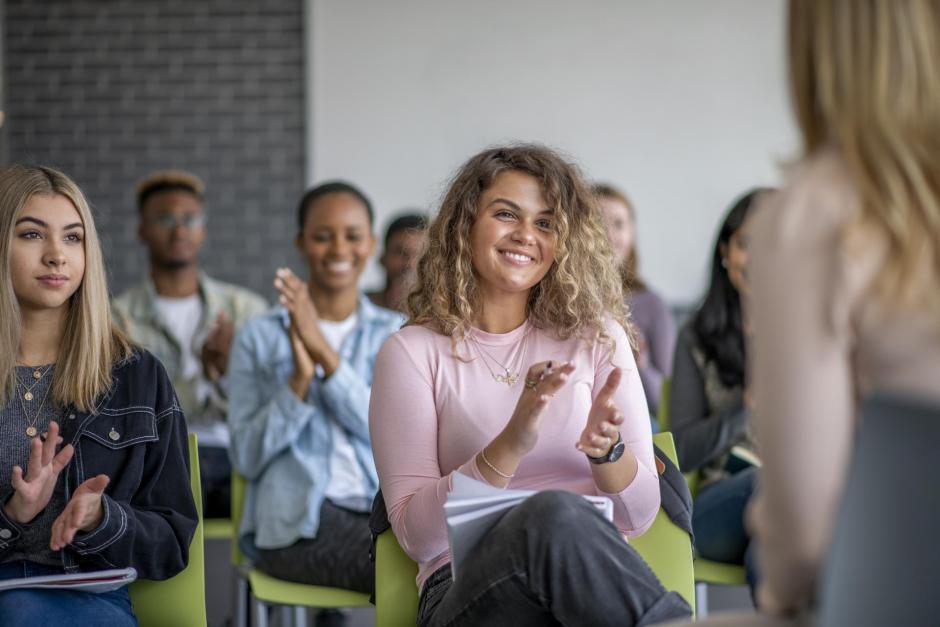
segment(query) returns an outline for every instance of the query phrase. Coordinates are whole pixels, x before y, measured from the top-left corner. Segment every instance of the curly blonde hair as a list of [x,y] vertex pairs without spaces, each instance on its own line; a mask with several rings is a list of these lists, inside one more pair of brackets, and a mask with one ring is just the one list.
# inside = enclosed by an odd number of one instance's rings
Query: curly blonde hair
[[482,305],[477,275],[472,262],[470,233],[478,213],[481,196],[501,172],[516,171],[530,175],[540,182],[545,199],[554,210],[552,223],[556,239],[555,259],[546,276],[530,291],[528,303],[529,320],[535,327],[550,330],[563,340],[575,336],[612,346],[612,341],[604,332],[605,317],[611,317],[622,325],[633,343],[621,283],[594,194],[577,167],[549,148],[533,144],[515,144],[487,149],[466,162],[451,181],[438,213],[429,226],[427,248],[418,265],[416,286],[407,299],[408,324],[424,325],[452,338],[454,346],[465,337]]

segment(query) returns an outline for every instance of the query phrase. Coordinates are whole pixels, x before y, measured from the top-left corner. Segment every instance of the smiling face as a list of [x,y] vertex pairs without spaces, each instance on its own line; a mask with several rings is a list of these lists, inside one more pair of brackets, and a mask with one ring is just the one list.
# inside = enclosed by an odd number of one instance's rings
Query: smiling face
[[375,248],[376,243],[373,234],[368,212],[364,204],[353,194],[338,192],[319,197],[306,211],[303,230],[297,237],[297,247],[307,261],[311,288],[333,293],[358,289],[358,280]]
[[81,284],[85,268],[84,229],[80,215],[70,200],[60,194],[36,194],[31,197],[20,212],[16,219],[10,251],[10,268],[14,293],[21,308],[25,311],[35,311],[64,308]]
[[476,219],[470,231],[470,243],[473,264],[484,299],[510,294],[527,296],[530,289],[543,279],[554,262],[556,237],[553,226],[553,211],[544,197],[540,182],[531,175],[516,171],[505,171],[496,176],[492,184],[480,197]]

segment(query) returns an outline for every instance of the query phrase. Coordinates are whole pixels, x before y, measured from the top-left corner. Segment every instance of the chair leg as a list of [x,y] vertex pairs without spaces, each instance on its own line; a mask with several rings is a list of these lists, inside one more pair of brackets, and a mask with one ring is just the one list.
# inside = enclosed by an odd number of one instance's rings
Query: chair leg
[[248,627],[248,611],[249,607],[248,590],[248,580],[236,572],[234,584],[236,588],[234,598],[234,618],[236,627]]
[[254,627],[268,627],[268,610],[267,605],[256,598],[257,597],[252,596],[252,602],[254,623]]
[[294,627],[307,627],[307,608],[303,606],[293,606],[293,623]]
[[696,582],[695,587],[696,613],[696,619],[699,620],[707,616],[708,612],[708,585],[704,582]]

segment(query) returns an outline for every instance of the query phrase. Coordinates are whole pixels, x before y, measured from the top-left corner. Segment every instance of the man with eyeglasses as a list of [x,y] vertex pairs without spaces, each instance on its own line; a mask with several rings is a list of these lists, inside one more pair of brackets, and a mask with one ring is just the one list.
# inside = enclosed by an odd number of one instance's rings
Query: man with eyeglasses
[[204,184],[196,175],[180,170],[155,172],[138,184],[136,194],[139,216],[138,235],[149,251],[149,276],[114,299],[112,305],[118,322],[133,341],[151,352],[164,364],[173,383],[190,430],[198,434],[205,517],[229,517],[230,495],[229,433],[225,421],[227,407],[222,382],[227,370],[229,353],[235,331],[247,319],[266,310],[267,304],[262,297],[247,289],[212,279],[199,270],[199,254],[206,236],[206,216],[204,210]]

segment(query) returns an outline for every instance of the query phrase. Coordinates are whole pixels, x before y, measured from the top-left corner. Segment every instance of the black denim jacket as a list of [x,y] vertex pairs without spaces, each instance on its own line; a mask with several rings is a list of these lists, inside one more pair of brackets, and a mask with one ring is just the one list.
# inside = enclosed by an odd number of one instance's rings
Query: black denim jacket
[[[61,474],[67,501],[82,482],[99,474],[106,474],[110,480],[103,497],[104,517],[99,527],[89,532],[78,532],[70,545],[61,551],[64,570],[68,572],[133,567],[141,578],[158,580],[170,578],[187,565],[189,546],[197,525],[197,512],[190,487],[187,430],[174,390],[162,364],[148,352],[138,349],[131,356],[114,367],[112,389],[98,400],[94,412],[88,413],[70,407],[61,420],[63,442],[73,444],[76,453]],[[13,551],[21,535],[21,526],[8,519],[0,507],[0,560]]]

